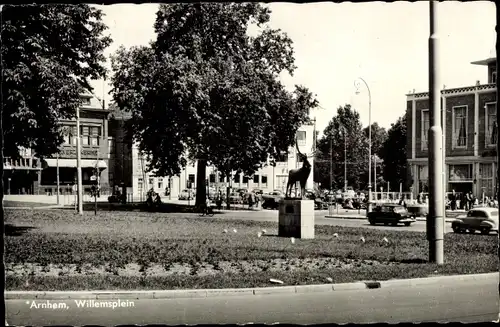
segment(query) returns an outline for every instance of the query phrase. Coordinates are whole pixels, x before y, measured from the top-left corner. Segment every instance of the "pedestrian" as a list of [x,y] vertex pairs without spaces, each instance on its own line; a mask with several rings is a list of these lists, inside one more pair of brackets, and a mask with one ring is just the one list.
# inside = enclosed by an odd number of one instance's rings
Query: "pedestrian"
[[417,202],[418,204],[422,204],[422,199],[423,201],[422,196],[422,192],[420,192],[417,196]]
[[405,197],[405,195],[402,195],[400,201],[399,200],[399,205],[403,205],[406,209],[407,207]]
[[457,196],[454,189],[452,191],[451,197],[451,201],[450,206],[451,204],[451,210],[454,211],[456,210],[457,204]]

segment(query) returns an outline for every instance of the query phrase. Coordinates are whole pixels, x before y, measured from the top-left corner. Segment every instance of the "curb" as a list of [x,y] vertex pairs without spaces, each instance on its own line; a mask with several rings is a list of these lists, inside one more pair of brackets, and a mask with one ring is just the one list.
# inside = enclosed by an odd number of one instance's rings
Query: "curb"
[[85,291],[71,292],[59,291],[51,292],[29,291],[4,291],[5,300],[60,300],[83,299],[109,300],[114,299],[167,299],[190,298],[205,298],[221,296],[254,296],[274,294],[290,294],[295,293],[299,294],[317,292],[348,291],[363,290],[385,288],[410,287],[421,285],[429,285],[442,283],[445,280],[474,281],[490,278],[494,275],[498,278],[498,273],[482,273],[484,274],[443,276],[435,277],[381,281],[366,281],[350,283],[306,285],[275,287],[249,288],[234,289],[172,290],[136,291]]
[[[325,218],[344,219],[356,219],[354,220],[368,219],[364,216],[350,216],[332,215],[326,215]],[[450,222],[454,221],[455,218],[449,217],[450,218],[445,218],[445,220],[446,222]],[[426,218],[420,217],[422,218],[418,218],[417,216],[416,220],[419,221],[426,221]]]

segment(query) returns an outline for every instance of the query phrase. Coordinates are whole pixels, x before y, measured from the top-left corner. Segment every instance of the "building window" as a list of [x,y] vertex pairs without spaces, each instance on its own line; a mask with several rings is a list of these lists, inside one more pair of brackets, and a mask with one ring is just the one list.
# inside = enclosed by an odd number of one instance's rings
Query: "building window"
[[114,138],[110,137],[108,139],[108,150],[110,154],[114,154],[115,152],[115,142]]
[[76,125],[67,125],[62,127],[63,143],[65,145],[76,145],[77,135]]
[[211,183],[215,183],[216,181],[216,175],[214,174],[210,174],[209,177],[209,182]]
[[158,178],[158,189],[163,189],[163,178]]
[[493,170],[493,165],[490,163],[481,163],[480,166],[480,183],[481,191],[480,195],[482,196],[484,193],[484,196],[493,197],[494,195],[493,181],[494,177]]
[[188,179],[189,182],[194,184],[195,182],[195,174],[189,174]]
[[238,173],[236,173],[234,177],[234,182],[236,183],[240,183],[240,174]]
[[254,175],[253,178],[253,183],[258,184],[259,182],[259,175]]
[[452,120],[453,126],[453,148],[462,148],[466,147],[467,141],[467,106],[461,106],[457,107],[453,107],[453,122]]
[[496,80],[497,76],[496,72],[492,72],[492,76],[491,81],[492,84],[496,84]]
[[297,142],[299,146],[302,146],[306,145],[306,131],[297,131],[296,138],[297,136]]
[[86,97],[81,97],[82,105],[91,105],[91,101],[90,98]]
[[143,189],[143,178],[138,178],[138,189],[141,190]]
[[429,167],[421,165],[423,166],[417,166],[419,167],[418,172],[418,178],[419,188],[419,192],[423,192],[426,193],[429,191],[428,178],[428,168]]
[[267,175],[262,175],[262,184],[266,186],[267,186]]
[[486,131],[485,135],[486,141],[486,146],[496,146],[497,142],[498,135],[497,116],[497,112],[496,103],[487,103],[485,107],[486,107],[485,120]]
[[247,176],[243,176],[243,184],[247,184],[249,179]]
[[457,165],[449,165],[449,180],[450,182],[457,181],[471,181],[472,179],[472,175],[473,165],[471,164],[461,164]]
[[281,152],[276,159],[277,162],[288,162],[288,152],[286,151],[281,151]]
[[421,129],[422,127],[421,134],[421,150],[427,150],[428,148],[428,132],[430,124],[429,117],[429,111],[428,109],[424,109],[421,113]]
[[224,176],[221,172],[221,174],[219,174],[219,182],[222,182],[220,183],[224,182]]
[[82,145],[87,145],[98,146],[101,133],[101,128],[97,126],[81,126],[81,133]]

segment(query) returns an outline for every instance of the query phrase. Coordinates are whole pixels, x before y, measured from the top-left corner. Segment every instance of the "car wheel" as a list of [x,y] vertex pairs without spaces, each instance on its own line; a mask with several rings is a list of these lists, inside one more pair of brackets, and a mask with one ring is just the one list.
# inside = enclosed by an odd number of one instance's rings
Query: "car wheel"
[[404,225],[406,226],[410,226],[411,224],[411,222],[405,222]]
[[386,222],[385,221],[384,226],[388,226],[390,224]]
[[394,222],[395,223],[391,223],[391,226],[398,226],[398,223]]
[[375,225],[376,224],[375,221],[370,219],[369,221],[370,225]]
[[457,225],[452,225],[452,229],[454,233],[462,233],[462,229]]
[[481,234],[486,235],[488,235],[490,233],[490,229],[488,228],[485,228],[481,229]]

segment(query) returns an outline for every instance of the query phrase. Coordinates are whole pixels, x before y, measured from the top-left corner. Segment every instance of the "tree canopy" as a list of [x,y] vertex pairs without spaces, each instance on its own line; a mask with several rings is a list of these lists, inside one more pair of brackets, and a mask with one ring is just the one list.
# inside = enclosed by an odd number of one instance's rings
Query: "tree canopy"
[[[295,134],[300,125],[308,121],[310,109],[315,107],[317,102],[309,90],[297,85],[294,92],[288,92],[278,79],[280,73],[285,72],[292,74],[295,69],[292,42],[282,31],[269,29],[266,24],[269,20],[270,10],[258,3],[161,4],[154,24],[157,39],[148,46],[119,49],[112,59],[114,75],[112,79],[112,95],[118,106],[133,113],[132,127],[135,140],[139,142],[139,150],[145,154],[149,163],[148,169],[167,176],[178,175],[188,161],[198,160],[197,204],[205,200],[205,166],[210,163],[228,176],[232,170],[251,175],[269,159],[273,160],[295,142]],[[256,36],[250,36],[247,30],[252,23],[260,30]]]
[[[336,114],[325,129],[322,137],[318,140],[317,149],[317,155],[314,162],[315,181],[320,183],[328,189],[330,184],[330,165],[333,164],[333,180],[331,185],[333,189],[340,189],[344,187],[344,167],[347,166],[347,184],[355,189],[364,188],[367,182],[366,174],[367,168],[368,144],[360,120],[359,113],[352,108],[348,103],[343,107],[339,107]],[[330,141],[331,143],[332,153],[330,150]],[[332,160],[330,162],[330,152]]]
[[111,42],[111,38],[102,34],[108,28],[102,23],[102,11],[85,4],[70,5],[54,4],[43,5],[5,5],[2,9],[1,37],[2,41],[2,118],[3,138],[10,140],[4,144],[3,154],[12,157],[19,156],[19,147],[31,148],[38,157],[49,156],[56,152],[63,139],[58,124],[60,120],[74,117],[76,108],[81,106],[80,93],[92,90],[88,79],[100,79],[107,72],[102,64],[105,60],[103,51]]
[[402,182],[404,186],[408,186],[407,173],[408,175],[407,149],[407,131],[406,116],[402,116],[395,123],[391,124],[391,127],[388,131],[388,136],[381,149],[381,157],[384,161],[384,166],[383,171],[384,179],[390,183],[390,185],[398,185]]

